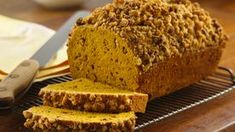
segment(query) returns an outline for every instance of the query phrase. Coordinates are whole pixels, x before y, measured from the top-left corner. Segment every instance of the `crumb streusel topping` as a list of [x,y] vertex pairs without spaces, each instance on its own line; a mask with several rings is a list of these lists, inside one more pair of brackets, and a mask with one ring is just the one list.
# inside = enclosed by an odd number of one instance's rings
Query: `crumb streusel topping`
[[83,19],[77,20],[77,25],[93,25],[97,28],[107,28],[116,33],[126,40],[131,48],[133,48],[134,54],[138,56],[142,61],[138,64],[143,71],[147,71],[151,67],[153,63],[161,61],[174,56],[181,56],[188,51],[193,53],[201,50],[207,47],[218,46],[224,46],[227,36],[223,32],[222,28],[218,22],[210,17],[208,12],[201,8],[198,3],[193,3],[188,0],[114,0],[113,2],[103,7],[98,8],[91,13],[91,15]]

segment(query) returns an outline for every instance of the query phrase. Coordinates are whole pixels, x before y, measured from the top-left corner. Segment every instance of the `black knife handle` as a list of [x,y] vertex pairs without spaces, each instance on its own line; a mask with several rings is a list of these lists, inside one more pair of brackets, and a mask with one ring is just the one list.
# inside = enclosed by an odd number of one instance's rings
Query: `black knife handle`
[[37,73],[39,66],[38,62],[35,60],[26,60],[21,63],[6,77],[0,82],[0,109],[3,109],[10,106],[15,102],[15,98],[18,94],[26,89],[28,85],[30,85],[34,78]]

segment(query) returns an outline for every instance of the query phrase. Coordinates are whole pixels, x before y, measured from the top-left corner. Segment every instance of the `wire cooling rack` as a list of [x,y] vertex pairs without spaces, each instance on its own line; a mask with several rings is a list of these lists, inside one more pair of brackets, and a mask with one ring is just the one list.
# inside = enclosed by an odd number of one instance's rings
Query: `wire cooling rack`
[[[234,89],[235,85],[234,75],[232,70],[223,67],[219,67],[215,73],[207,78],[189,86],[189,87],[185,88],[167,96],[157,98],[149,102],[147,106],[146,113],[142,114],[143,113],[137,113],[137,121],[135,129],[137,131],[147,126],[174,115],[195,106],[213,99],[226,93]],[[49,79],[39,82],[35,82],[27,93],[18,103],[12,110],[22,115],[22,111],[27,109],[30,107],[40,105],[42,104],[42,100],[38,95],[39,90],[49,84],[64,82],[72,80],[71,76],[67,75],[62,76]]]

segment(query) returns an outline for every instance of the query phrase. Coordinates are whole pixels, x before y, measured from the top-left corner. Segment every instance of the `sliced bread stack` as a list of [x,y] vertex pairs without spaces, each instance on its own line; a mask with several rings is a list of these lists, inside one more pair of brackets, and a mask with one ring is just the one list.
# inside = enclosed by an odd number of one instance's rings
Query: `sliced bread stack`
[[29,128],[33,128],[35,130],[55,130],[70,131],[74,130],[81,131],[133,131],[135,124],[135,116],[134,112],[145,112],[145,108],[148,100],[148,95],[125,90],[108,85],[97,82],[92,81],[84,78],[79,79],[75,80],[58,84],[49,85],[46,87],[41,89],[39,93],[43,100],[43,106],[33,107],[23,112],[23,114],[26,119],[25,126]]

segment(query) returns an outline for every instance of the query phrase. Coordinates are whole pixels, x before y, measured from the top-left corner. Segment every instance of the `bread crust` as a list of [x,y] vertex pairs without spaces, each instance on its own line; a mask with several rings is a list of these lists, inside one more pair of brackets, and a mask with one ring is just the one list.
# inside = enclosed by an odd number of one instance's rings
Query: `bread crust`
[[151,99],[158,97],[163,96],[181,89],[204,78],[209,75],[213,73],[216,69],[220,59],[222,55],[222,47],[210,47],[212,48],[207,48],[197,53],[186,53],[181,57],[178,56],[169,58],[169,59],[162,62],[156,63],[154,63],[151,69],[147,72],[139,76],[139,83],[140,87],[136,91],[148,94]]

